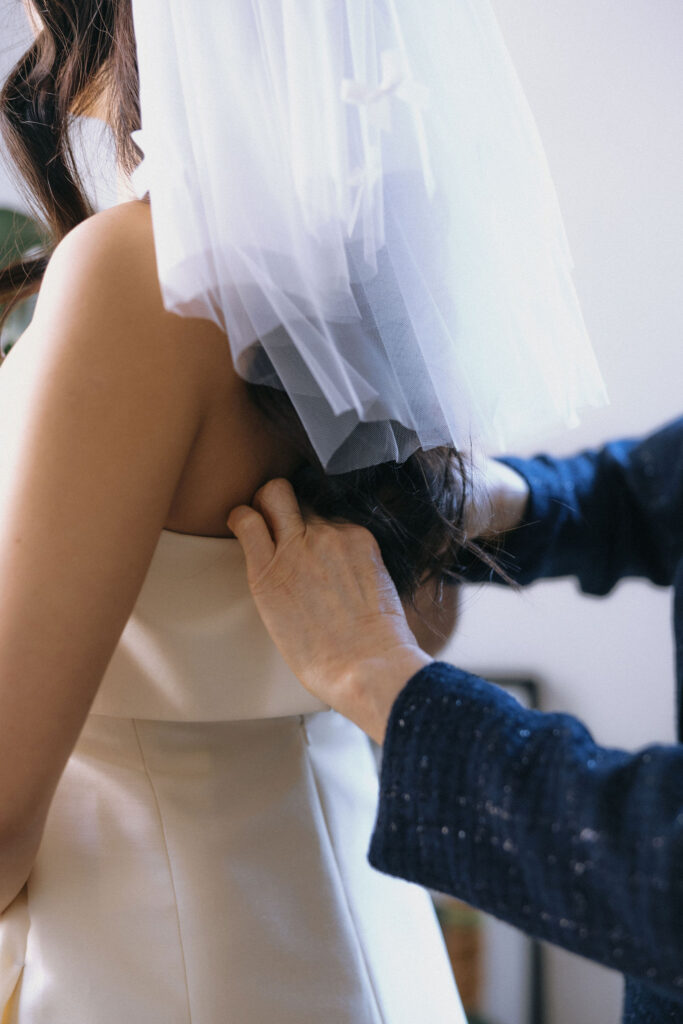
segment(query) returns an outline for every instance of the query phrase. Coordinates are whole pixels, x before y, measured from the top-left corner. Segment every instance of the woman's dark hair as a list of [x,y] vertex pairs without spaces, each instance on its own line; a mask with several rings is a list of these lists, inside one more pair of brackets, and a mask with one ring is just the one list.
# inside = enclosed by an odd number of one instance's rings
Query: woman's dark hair
[[[140,127],[139,83],[131,0],[33,0],[44,27],[11,72],[0,94],[0,131],[19,173],[29,205],[48,229],[50,244],[0,271],[0,327],[18,301],[38,291],[53,247],[71,230],[93,213],[81,181],[70,139],[71,120],[97,100],[107,102],[107,117],[113,129],[119,165],[130,174],[142,157],[130,134]],[[390,463],[341,475],[325,475],[286,394],[270,388],[250,386],[251,397],[275,426],[301,452],[302,467],[292,480],[305,507],[326,518],[347,520],[367,527],[376,537],[389,570],[401,594],[411,597],[425,579],[456,580],[459,555],[478,556],[492,569],[498,570],[493,558],[465,537],[463,519],[468,497],[468,460],[449,447],[416,452],[403,464]]]
[[0,95],[0,130],[9,155],[19,171],[19,184],[31,209],[48,228],[50,243],[29,258],[17,261],[0,272],[0,301],[3,323],[18,301],[38,291],[52,249],[67,233],[93,213],[77,168],[70,135],[73,117],[103,96],[108,102],[108,118],[114,131],[119,162],[125,170],[131,172],[142,157],[129,133],[140,126],[139,93],[135,40],[130,0],[31,0],[44,28],[10,73]]

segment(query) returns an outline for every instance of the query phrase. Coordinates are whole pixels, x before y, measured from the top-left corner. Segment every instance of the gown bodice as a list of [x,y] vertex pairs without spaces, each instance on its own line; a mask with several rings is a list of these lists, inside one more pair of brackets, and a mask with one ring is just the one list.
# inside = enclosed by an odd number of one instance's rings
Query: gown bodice
[[324,710],[327,706],[306,692],[280,656],[261,621],[249,591],[242,549],[236,540],[180,533],[163,530],[135,605],[104,676],[91,710],[95,714],[162,721],[227,721],[275,718]]
[[416,1024],[465,1024],[429,897],[417,888],[374,871],[366,860],[377,800],[377,770],[367,739],[356,727],[309,696],[286,667],[263,628],[249,593],[242,551],[236,540],[162,532],[141,591],[53,798],[41,844],[27,885],[0,918],[0,1021],[4,1024],[213,1024]]

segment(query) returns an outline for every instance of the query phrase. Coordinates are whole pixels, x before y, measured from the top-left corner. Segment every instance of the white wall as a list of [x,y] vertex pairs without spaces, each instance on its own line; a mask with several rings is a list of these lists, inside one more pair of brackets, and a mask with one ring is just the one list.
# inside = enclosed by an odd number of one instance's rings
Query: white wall
[[[83,118],[80,122],[81,135],[74,134],[72,138],[74,149],[85,187],[96,208],[101,209],[117,203],[117,186],[115,168],[115,154],[111,132],[99,121]],[[1,79],[30,42],[32,35],[21,0],[0,0],[0,77]],[[13,170],[0,148],[0,207],[24,209],[25,205],[12,180]]]
[[[0,78],[4,85],[4,76],[22,51],[22,47],[30,40],[30,33],[25,13],[20,0],[0,0]],[[0,159],[0,207],[22,208],[23,204],[18,198],[10,176],[10,170],[4,160]]]
[[[539,439],[539,446],[563,453],[619,435],[638,434],[681,412],[683,310],[681,300],[683,273],[683,74],[683,4],[671,0],[493,0],[495,8],[539,124],[553,170],[576,263],[576,278],[586,317],[611,395],[612,407],[587,415],[583,426],[567,437]],[[465,592],[462,625],[448,656],[473,671],[538,676],[544,682],[545,707],[570,711],[584,719],[601,742],[631,747],[653,740],[673,739],[673,669],[669,595],[641,583],[623,583],[609,600],[580,598],[571,582],[538,585],[521,598],[495,589]],[[618,1018],[621,986],[617,976],[554,950],[549,956],[551,1024],[605,1024]],[[20,0],[0,0],[0,73],[5,71]],[[0,171],[0,204],[8,201],[14,191]]]
[[[561,454],[617,436],[637,435],[683,412],[683,310],[682,295],[683,269],[683,5],[673,0],[494,0],[495,9],[540,128],[557,186],[576,263],[576,281],[586,317],[611,396],[611,407],[589,414],[581,427],[566,437],[540,439],[536,446]],[[601,742],[627,747],[673,739],[674,687],[670,595],[644,583],[624,582],[608,600],[580,597],[571,581],[538,585],[520,597],[495,589],[465,591],[462,624],[447,656],[470,670],[503,674],[533,674],[544,682],[545,708],[572,712],[583,719]],[[607,1024],[618,1019],[621,996],[619,976],[554,950],[548,957],[551,1024]]]

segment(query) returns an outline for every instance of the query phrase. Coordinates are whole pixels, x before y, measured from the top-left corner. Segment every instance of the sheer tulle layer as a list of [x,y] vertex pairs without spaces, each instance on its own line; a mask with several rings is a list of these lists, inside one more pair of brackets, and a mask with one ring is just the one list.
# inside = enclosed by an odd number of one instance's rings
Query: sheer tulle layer
[[227,332],[237,370],[248,380],[286,388],[322,461],[332,472],[408,456],[417,446],[478,443],[501,449],[554,425],[575,423],[580,406],[604,402],[604,391],[572,281],[572,264],[553,185],[536,129],[488,1],[341,0],[303,5],[292,0],[238,0],[197,6],[189,0],[139,0],[133,3],[141,80],[143,130],[136,138],[146,157],[134,177],[138,194],[150,193],[162,290],[167,307],[180,314],[210,318]]

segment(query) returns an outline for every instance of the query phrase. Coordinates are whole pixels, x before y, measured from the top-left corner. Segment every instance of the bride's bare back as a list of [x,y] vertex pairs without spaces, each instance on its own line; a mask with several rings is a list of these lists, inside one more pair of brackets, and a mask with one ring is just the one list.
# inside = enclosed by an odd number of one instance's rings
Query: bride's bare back
[[[136,345],[144,329],[157,333],[173,323],[173,343],[184,345],[188,376],[188,388],[200,386],[202,414],[198,431],[183,467],[164,525],[168,530],[214,536],[232,536],[226,525],[227,514],[234,505],[249,500],[261,484],[274,476],[289,474],[294,464],[292,453],[276,434],[249,398],[244,384],[234,370],[225,335],[214,324],[204,320],[171,317],[163,313],[156,271],[151,215],[148,203],[134,201],[97,215],[69,243],[71,259],[78,261],[80,249],[85,260],[94,244],[106,251],[109,243],[131,262],[140,282],[140,294],[135,296],[140,329],[136,333]],[[16,392],[21,390],[25,363],[12,374],[11,386],[16,400]],[[73,303],[79,303],[78,284],[76,280],[71,289]],[[90,303],[96,308],[97,295],[90,295]],[[126,294],[121,294],[121,305],[126,306]],[[22,347],[29,348],[28,335]],[[25,359],[32,361],[33,351]],[[4,391],[11,385],[7,379]]]

